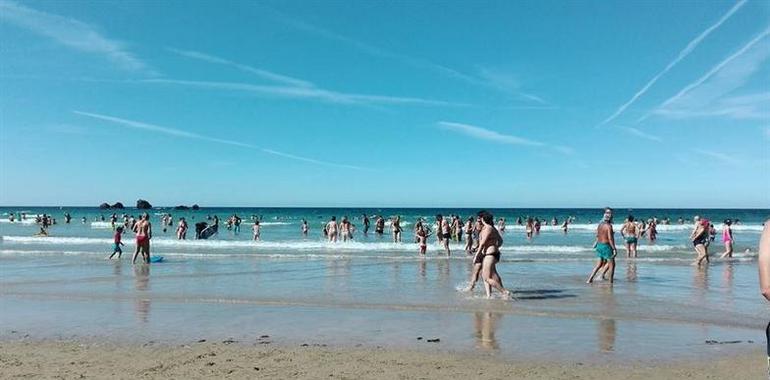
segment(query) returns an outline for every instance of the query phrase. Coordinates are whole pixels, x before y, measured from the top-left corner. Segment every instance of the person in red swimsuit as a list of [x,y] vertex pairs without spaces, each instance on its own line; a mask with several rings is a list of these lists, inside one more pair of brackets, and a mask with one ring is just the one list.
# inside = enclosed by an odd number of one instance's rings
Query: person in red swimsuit
[[131,262],[134,263],[140,251],[141,252],[144,263],[150,263],[150,240],[152,236],[151,224],[149,220],[149,216],[146,212],[141,215],[140,221],[135,224],[134,229],[136,236],[136,248]]

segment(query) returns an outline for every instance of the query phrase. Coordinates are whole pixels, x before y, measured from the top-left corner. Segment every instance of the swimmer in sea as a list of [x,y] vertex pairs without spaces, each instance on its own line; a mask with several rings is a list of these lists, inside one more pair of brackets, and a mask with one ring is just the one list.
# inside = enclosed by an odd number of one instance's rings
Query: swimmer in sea
[[710,263],[707,246],[708,236],[708,226],[709,224],[707,219],[701,219],[700,216],[695,216],[694,219],[695,226],[690,236],[690,239],[693,245],[697,255],[695,263],[693,265],[700,267],[703,261],[705,260],[707,264]]
[[375,233],[378,235],[383,235],[384,233],[384,228],[385,222],[384,224],[384,219],[382,216],[378,215],[375,220]]
[[259,220],[255,220],[253,226],[252,225],[253,235],[253,241],[257,241],[261,240],[261,229],[260,222]]
[[626,220],[621,230],[621,235],[625,241],[625,245],[627,252],[627,258],[637,258],[637,247],[639,235],[639,229],[635,222],[633,215],[629,215]]
[[731,228],[732,222],[729,218],[723,222],[724,224],[722,234],[722,238],[725,248],[725,252],[721,256],[721,258],[732,258],[733,250],[733,246],[734,240],[732,230]]
[[351,228],[352,228],[347,216],[343,216],[343,217],[339,226],[340,232],[343,242],[350,240],[352,240],[352,235]]
[[186,233],[188,229],[188,225],[185,219],[186,218],[180,218],[179,221],[177,231],[177,236],[178,240],[186,240]]
[[418,222],[417,227],[415,234],[417,242],[419,248],[418,251],[420,255],[425,255],[427,248],[427,233],[423,227],[422,222]]
[[390,228],[393,238],[393,243],[397,243],[401,242],[402,229],[400,225],[400,216],[397,216],[392,219]]
[[150,263],[150,240],[152,237],[152,233],[151,224],[149,220],[149,214],[145,212],[141,216],[140,220],[135,224],[134,229],[136,233],[136,248],[132,260],[132,264],[135,263],[137,256],[141,252],[144,263]]
[[614,239],[614,234],[612,226],[613,209],[606,207],[604,212],[603,221],[598,225],[597,230],[596,239],[593,246],[597,253],[598,261],[586,282],[586,283],[591,284],[599,270],[607,265],[604,271],[610,271],[609,283],[614,283],[615,259],[617,252]]
[[497,228],[500,234],[503,234],[505,231],[506,224],[505,223],[505,219],[503,218],[499,218],[497,226]]
[[362,219],[364,227],[364,232],[363,230],[364,235],[368,234],[368,231],[370,227],[370,223],[369,219],[366,214],[362,214]]
[[534,222],[533,220],[530,216],[526,221],[525,231],[527,239],[531,239],[533,235],[534,229]]
[[465,250],[468,255],[473,255],[474,241],[473,234],[474,236],[474,229],[473,218],[469,217],[466,222],[464,227],[464,231],[466,238]]
[[451,237],[449,223],[443,217],[440,213],[436,217],[437,227],[438,231],[437,235],[440,235],[439,243],[444,249],[447,255],[450,256],[451,254],[449,246],[449,242]]
[[304,219],[302,219],[301,230],[303,235],[306,236],[307,236],[308,232],[308,224],[306,220]]
[[337,242],[338,226],[337,222],[336,221],[336,216],[332,216],[330,221],[326,224],[326,229],[329,243],[330,242]]

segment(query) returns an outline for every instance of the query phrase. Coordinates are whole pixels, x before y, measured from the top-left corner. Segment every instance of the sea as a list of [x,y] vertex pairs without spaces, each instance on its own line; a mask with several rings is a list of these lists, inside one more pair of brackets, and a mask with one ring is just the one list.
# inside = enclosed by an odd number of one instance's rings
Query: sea
[[[486,298],[480,283],[473,292],[465,291],[473,267],[460,242],[451,243],[452,256],[446,256],[431,235],[426,256],[420,256],[411,231],[417,220],[424,219],[432,227],[436,214],[473,217],[480,209],[356,208],[203,208],[194,211],[169,208],[148,209],[153,225],[151,255],[164,257],[161,263],[131,265],[135,245],[132,232],[125,232],[122,259],[105,260],[112,251],[113,227],[109,221],[111,214],[139,216],[143,209],[104,210],[87,207],[23,207],[0,207],[0,339],[26,337],[44,339],[103,339],[136,342],[185,342],[222,339],[254,344],[268,340],[275,345],[323,344],[337,346],[482,353],[497,356],[543,360],[671,360],[755,349],[764,345],[764,327],[770,317],[767,304],[758,292],[756,260],[759,237],[770,209],[615,209],[616,232],[625,217],[669,219],[671,224],[658,224],[658,241],[640,240],[638,258],[628,259],[618,232],[616,283],[598,281],[591,285],[584,283],[596,260],[592,245],[602,209],[486,209],[507,222],[498,273],[514,298]],[[695,214],[710,219],[720,233],[710,247],[711,263],[703,269],[692,265],[696,255],[688,239]],[[352,241],[327,243],[321,229],[331,216],[347,217],[357,228]],[[403,241],[395,244],[389,234],[374,234],[375,216],[402,217]],[[735,252],[732,259],[722,259],[721,227],[724,219],[734,220]],[[219,232],[208,240],[195,240],[194,223],[207,222],[216,214],[221,220]],[[516,220],[531,217],[545,221],[539,233],[529,240]],[[39,237],[34,215],[50,214],[56,221],[45,237]],[[185,241],[175,237],[176,222],[183,216],[191,226]],[[239,232],[226,227],[225,219],[237,214],[243,221]],[[261,241],[252,240],[253,219],[261,220]],[[368,214],[373,227],[364,235],[361,217]],[[164,229],[160,217],[170,213],[175,225]],[[565,218],[573,219],[566,234],[560,226]],[[308,236],[301,233],[302,220],[308,220]],[[64,221],[65,212],[72,216],[70,223]]]

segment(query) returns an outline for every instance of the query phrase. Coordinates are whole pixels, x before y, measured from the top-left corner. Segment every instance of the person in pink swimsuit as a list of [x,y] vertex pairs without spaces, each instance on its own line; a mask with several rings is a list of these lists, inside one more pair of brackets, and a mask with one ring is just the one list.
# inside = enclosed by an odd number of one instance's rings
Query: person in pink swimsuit
[[734,241],[731,227],[732,223],[730,219],[724,221],[722,233],[722,240],[724,244],[725,248],[725,252],[721,256],[721,258],[732,258],[733,250],[733,245]]

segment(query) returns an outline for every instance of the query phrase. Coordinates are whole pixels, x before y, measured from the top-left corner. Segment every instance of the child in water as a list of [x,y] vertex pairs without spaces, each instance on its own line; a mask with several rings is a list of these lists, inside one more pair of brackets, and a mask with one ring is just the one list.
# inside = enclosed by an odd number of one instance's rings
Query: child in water
[[123,227],[117,227],[114,237],[113,252],[108,258],[108,259],[112,259],[112,257],[117,253],[118,255],[118,259],[120,259],[122,255],[122,251],[120,247],[122,245],[124,245],[121,240],[122,237]]

